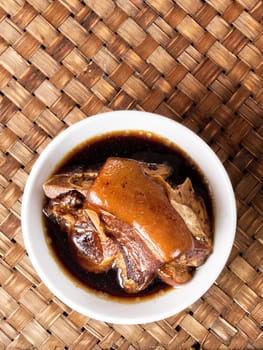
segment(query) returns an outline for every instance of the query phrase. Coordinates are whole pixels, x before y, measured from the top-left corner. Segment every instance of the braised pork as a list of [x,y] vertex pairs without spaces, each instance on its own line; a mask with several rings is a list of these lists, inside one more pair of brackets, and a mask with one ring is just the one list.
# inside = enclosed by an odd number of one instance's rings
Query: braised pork
[[76,191],[71,191],[50,200],[44,208],[44,214],[59,226],[67,235],[68,243],[75,261],[80,266],[87,271],[99,273],[107,271],[112,267],[119,249],[117,245],[107,236],[105,234],[98,218],[96,222],[97,213],[84,207],[85,199],[82,194]]
[[194,268],[204,263],[212,251],[211,236],[212,229],[202,199],[195,195],[190,179],[175,188],[171,187],[165,179],[170,176],[171,170],[169,166],[139,162],[134,160],[121,158],[109,158],[98,172],[78,174],[64,174],[56,175],[47,181],[43,186],[44,192],[50,199],[44,210],[45,214],[59,225],[67,234],[70,247],[77,263],[85,270],[99,273],[115,267],[119,273],[120,285],[129,293],[136,293],[146,288],[153,280],[157,276],[166,283],[173,286],[184,283],[192,278]]
[[152,250],[150,250],[137,230],[131,225],[121,220],[108,212],[102,211],[101,214],[101,219],[108,233],[115,238],[120,248],[120,253],[115,262],[115,266],[119,271],[119,278],[121,286],[129,293],[136,293],[146,288],[152,281],[156,275],[157,269],[161,266],[161,262],[156,257]]
[[97,171],[87,171],[84,173],[75,173],[57,174],[53,176],[49,179],[43,184],[43,188],[45,195],[49,198],[55,198],[62,194],[75,190],[81,193],[85,196],[87,195],[90,187],[95,178],[97,177],[98,173]]
[[163,262],[167,262],[179,256],[186,251],[191,251],[193,247],[193,237],[182,218],[174,209],[171,204],[162,185],[144,173],[142,168],[138,162],[130,159],[116,158],[109,158],[100,171],[98,176],[92,185],[89,192],[88,198],[88,202],[100,209],[107,211],[127,223],[134,226],[147,246],[152,250],[158,260]]

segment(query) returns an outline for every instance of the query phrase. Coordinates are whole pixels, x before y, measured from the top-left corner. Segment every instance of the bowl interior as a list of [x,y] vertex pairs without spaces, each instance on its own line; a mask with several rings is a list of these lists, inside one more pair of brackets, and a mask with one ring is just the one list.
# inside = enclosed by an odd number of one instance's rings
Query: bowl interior
[[[119,111],[117,112],[110,112],[91,117],[73,125],[57,136],[46,148],[35,163],[27,181],[22,202],[22,230],[26,248],[33,265],[42,280],[54,294],[70,307],[83,314],[101,321],[122,324],[136,324],[156,321],[165,318],[181,311],[200,298],[213,283],[225,265],[233,244],[236,222],[236,211],[235,200],[231,184],[225,169],[213,151],[195,134],[180,124],[169,119],[155,114],[135,111]],[[192,280],[185,285],[153,298],[137,303],[120,303],[96,296],[94,293],[90,293],[74,284],[62,270],[54,260],[45,240],[42,223],[42,213],[43,197],[42,184],[51,174],[56,166],[66,154],[79,144],[95,136],[114,131],[124,131],[127,130],[143,130],[162,136],[176,144],[189,155],[202,171],[206,177],[212,192],[214,202],[215,220],[214,252],[197,272]]]

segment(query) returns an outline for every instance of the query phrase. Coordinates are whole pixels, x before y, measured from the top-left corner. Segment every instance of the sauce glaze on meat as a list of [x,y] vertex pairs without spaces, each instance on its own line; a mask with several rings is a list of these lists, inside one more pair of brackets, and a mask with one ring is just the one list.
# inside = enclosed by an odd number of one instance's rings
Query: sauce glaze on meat
[[[88,170],[99,170],[109,157],[118,157],[127,158],[149,163],[165,164],[172,168],[172,173],[167,180],[170,185],[175,186],[183,183],[186,178],[190,178],[197,194],[203,198],[212,226],[213,217],[212,200],[207,184],[203,175],[195,164],[179,149],[168,141],[156,136],[138,132],[131,132],[124,134],[114,133],[95,138],[81,145],[68,154],[58,166],[53,174],[63,174],[69,172],[83,173]],[[80,283],[97,292],[102,292],[120,299],[133,300],[139,296],[143,297],[155,295],[158,292],[172,288],[156,277],[153,281],[147,288],[135,294],[128,294],[120,286],[118,276],[114,269],[99,274],[86,271],[74,262],[66,235],[57,224],[43,216],[44,224],[46,229],[47,235],[52,240],[51,248],[58,261],[72,278]],[[162,271],[163,275],[167,271]]]

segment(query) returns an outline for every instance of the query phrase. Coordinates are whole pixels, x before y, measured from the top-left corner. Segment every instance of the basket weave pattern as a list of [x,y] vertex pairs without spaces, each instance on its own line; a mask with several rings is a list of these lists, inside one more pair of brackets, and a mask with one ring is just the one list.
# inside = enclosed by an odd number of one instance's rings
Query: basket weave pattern
[[[259,0],[173,0],[82,0],[0,0],[0,349],[96,349],[142,350],[157,349],[263,349],[263,303],[262,299],[263,287],[263,202],[262,189],[263,167],[262,157],[263,143],[263,33],[262,28],[263,2]],[[81,315],[67,307],[50,292],[35,272],[25,251],[20,224],[21,199],[27,177],[36,159],[52,138],[71,124],[105,110],[136,109],[162,114],[187,126],[203,138],[219,156],[230,176],[236,194],[238,210],[238,224],[236,238],[229,261],[216,282],[205,295],[188,309],[163,321],[142,325],[129,326],[106,324]]]

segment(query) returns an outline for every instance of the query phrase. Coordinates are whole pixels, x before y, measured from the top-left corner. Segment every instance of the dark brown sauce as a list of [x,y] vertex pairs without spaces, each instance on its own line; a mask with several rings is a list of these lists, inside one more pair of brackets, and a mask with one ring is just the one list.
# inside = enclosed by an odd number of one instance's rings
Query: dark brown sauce
[[[169,141],[155,135],[137,132],[128,132],[124,134],[112,133],[92,139],[80,145],[69,153],[62,161],[55,170],[54,173],[61,173],[69,171],[84,171],[88,169],[97,169],[105,162],[107,158],[112,156],[130,158],[141,161],[158,163],[170,165],[173,170],[172,174],[167,181],[174,186],[180,184],[188,177],[191,179],[194,188],[197,193],[202,196],[205,202],[209,217],[213,221],[213,215],[212,200],[206,180],[196,164],[180,149]],[[120,301],[137,301],[139,296],[144,299],[158,294],[171,288],[156,278],[148,288],[141,292],[135,295],[129,295],[119,286],[117,272],[112,270],[106,273],[99,274],[86,272],[77,265],[72,258],[67,242],[66,234],[61,231],[59,227],[47,219],[43,216],[43,220],[45,229],[47,236],[51,242],[51,250],[64,270],[76,283],[85,288],[86,287],[95,292],[101,292],[108,296],[116,298]]]

